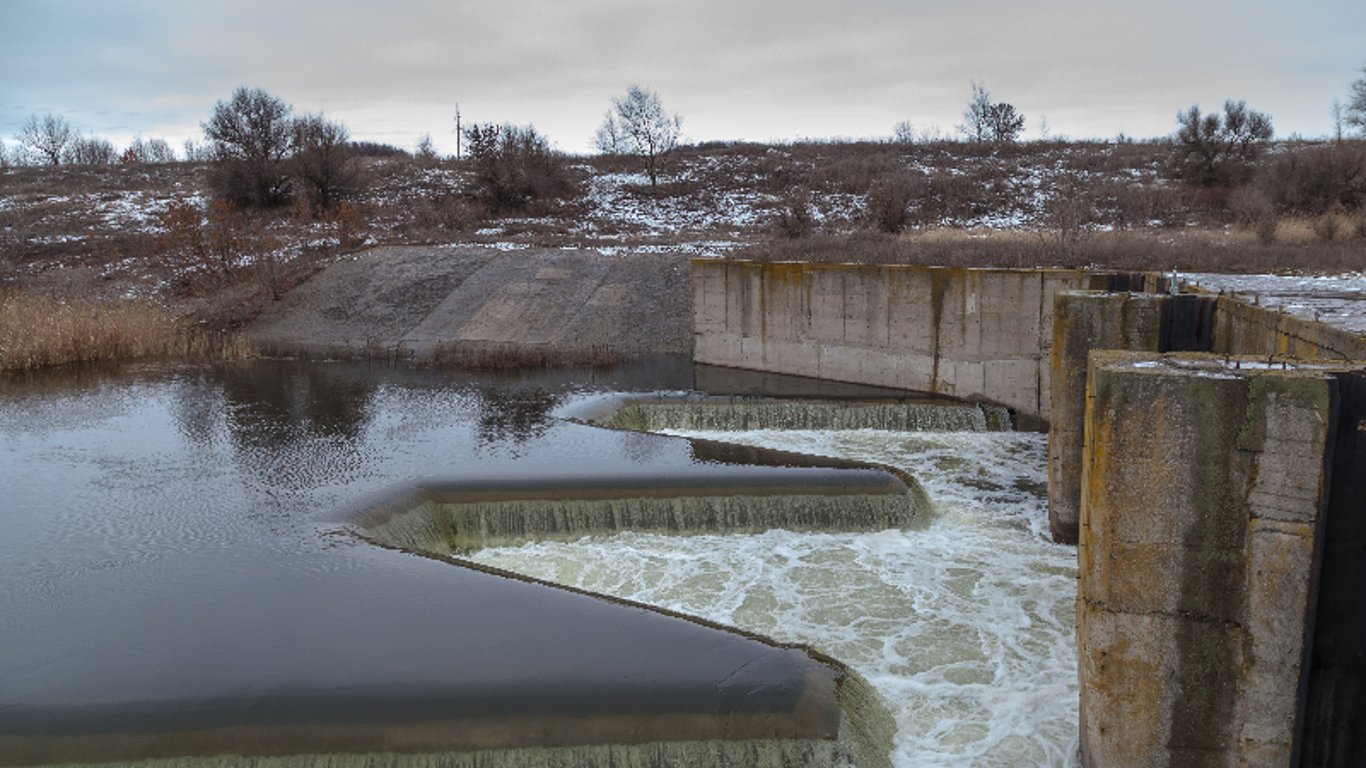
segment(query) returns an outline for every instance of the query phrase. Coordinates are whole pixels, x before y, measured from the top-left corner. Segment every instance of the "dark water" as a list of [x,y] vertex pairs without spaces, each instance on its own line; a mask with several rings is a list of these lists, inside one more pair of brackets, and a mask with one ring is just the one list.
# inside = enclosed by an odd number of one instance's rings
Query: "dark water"
[[551,413],[565,401],[596,390],[643,386],[688,387],[688,367],[664,360],[664,364],[610,372],[562,371],[538,375],[466,375],[354,365],[310,365],[258,362],[213,370],[138,369],[117,375],[89,369],[5,381],[0,392],[0,477],[5,478],[7,503],[0,557],[21,564],[29,586],[55,585],[89,571],[103,571],[174,549],[184,552],[250,545],[269,549],[319,546],[306,521],[359,495],[406,477],[592,473],[689,464],[691,452],[680,442],[605,432],[559,422]]
[[693,374],[686,363],[660,361],[605,373],[583,371],[483,376],[366,367],[258,362],[215,369],[76,370],[2,381],[0,406],[0,741],[3,737],[322,722],[373,722],[505,714],[780,711],[792,704],[812,678],[835,674],[805,654],[659,613],[460,567],[358,541],[317,522],[354,499],[414,477],[569,476],[741,472],[698,461],[684,440],[602,430],[557,420],[556,408],[595,391],[690,388]]

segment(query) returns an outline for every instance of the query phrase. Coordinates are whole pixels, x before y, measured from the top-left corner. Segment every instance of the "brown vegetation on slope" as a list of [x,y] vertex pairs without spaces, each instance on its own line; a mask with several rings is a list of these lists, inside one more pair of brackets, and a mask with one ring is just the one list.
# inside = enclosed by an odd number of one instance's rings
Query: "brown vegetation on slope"
[[262,210],[242,210],[211,199],[208,163],[0,167],[0,289],[15,288],[70,300],[150,298],[190,325],[220,330],[238,327],[298,282],[352,250],[374,244],[474,243],[597,249],[609,254],[635,249],[764,259],[1001,265],[1103,266],[1191,271],[1337,271],[1366,269],[1366,142],[1276,144],[1262,155],[1242,186],[1191,186],[1172,176],[1170,141],[1018,144],[819,142],[773,145],[719,143],[679,148],[664,157],[657,186],[652,186],[630,157],[565,158],[568,183],[530,210],[494,213],[480,187],[480,168],[473,162],[401,155],[363,157],[355,192],[348,203],[326,211],[308,202]]

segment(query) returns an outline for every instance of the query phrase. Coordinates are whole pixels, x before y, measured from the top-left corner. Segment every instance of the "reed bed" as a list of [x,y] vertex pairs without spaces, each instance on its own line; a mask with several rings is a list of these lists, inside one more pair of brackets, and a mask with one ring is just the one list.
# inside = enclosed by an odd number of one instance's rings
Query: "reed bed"
[[153,302],[137,300],[107,301],[89,299],[62,300],[46,295],[11,290],[0,296],[0,371],[20,371],[78,362],[159,358],[197,360],[239,359],[250,355],[251,349],[238,335],[199,331]]

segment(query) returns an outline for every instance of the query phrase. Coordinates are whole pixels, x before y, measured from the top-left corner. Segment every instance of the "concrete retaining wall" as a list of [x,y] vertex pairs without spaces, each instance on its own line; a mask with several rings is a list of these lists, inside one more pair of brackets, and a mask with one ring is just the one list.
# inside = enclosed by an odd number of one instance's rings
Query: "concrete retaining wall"
[[915,390],[1002,403],[1027,416],[1047,418],[1054,295],[1062,291],[1140,288],[1158,289],[1157,278],[1129,274],[1095,273],[1078,270],[1023,270],[722,261],[699,259],[692,266],[695,322],[695,362]]
[[[1360,601],[1354,615],[1324,617],[1319,605],[1320,573],[1334,572],[1334,590],[1358,590],[1363,571],[1360,500],[1331,476],[1336,452],[1357,463],[1365,453],[1337,444],[1344,424],[1355,438],[1366,410],[1341,394],[1366,377],[1366,371],[1311,368],[1268,369],[1215,357],[1148,357],[1095,352],[1088,386],[1077,614],[1084,766],[1287,766],[1318,750],[1314,765],[1360,765],[1366,712],[1361,710],[1362,651],[1327,664],[1313,652],[1315,629],[1337,635],[1333,646],[1363,641]],[[1324,560],[1326,518],[1347,525],[1346,553]],[[1311,679],[1333,679],[1311,687]]]
[[1271,356],[1303,360],[1348,361],[1366,360],[1366,336],[1311,320],[1258,306],[1225,295],[1217,298],[1217,315],[1213,351],[1233,355]]

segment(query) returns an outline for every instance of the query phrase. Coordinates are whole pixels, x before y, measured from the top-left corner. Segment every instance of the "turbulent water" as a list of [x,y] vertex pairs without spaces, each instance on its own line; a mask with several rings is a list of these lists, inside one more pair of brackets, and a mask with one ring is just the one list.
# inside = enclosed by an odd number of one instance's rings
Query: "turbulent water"
[[1030,433],[915,433],[860,430],[856,431],[776,431],[687,433],[696,436],[882,463],[905,468],[923,483],[935,506],[935,520],[926,530],[839,534],[800,534],[774,530],[763,534],[683,537],[637,534],[484,550],[472,558],[501,568],[673,609],[817,648],[853,666],[877,687],[899,720],[894,762],[899,766],[1071,766],[1076,749],[1077,699],[1074,632],[1075,550],[1049,543],[1044,502],[1045,437]]

